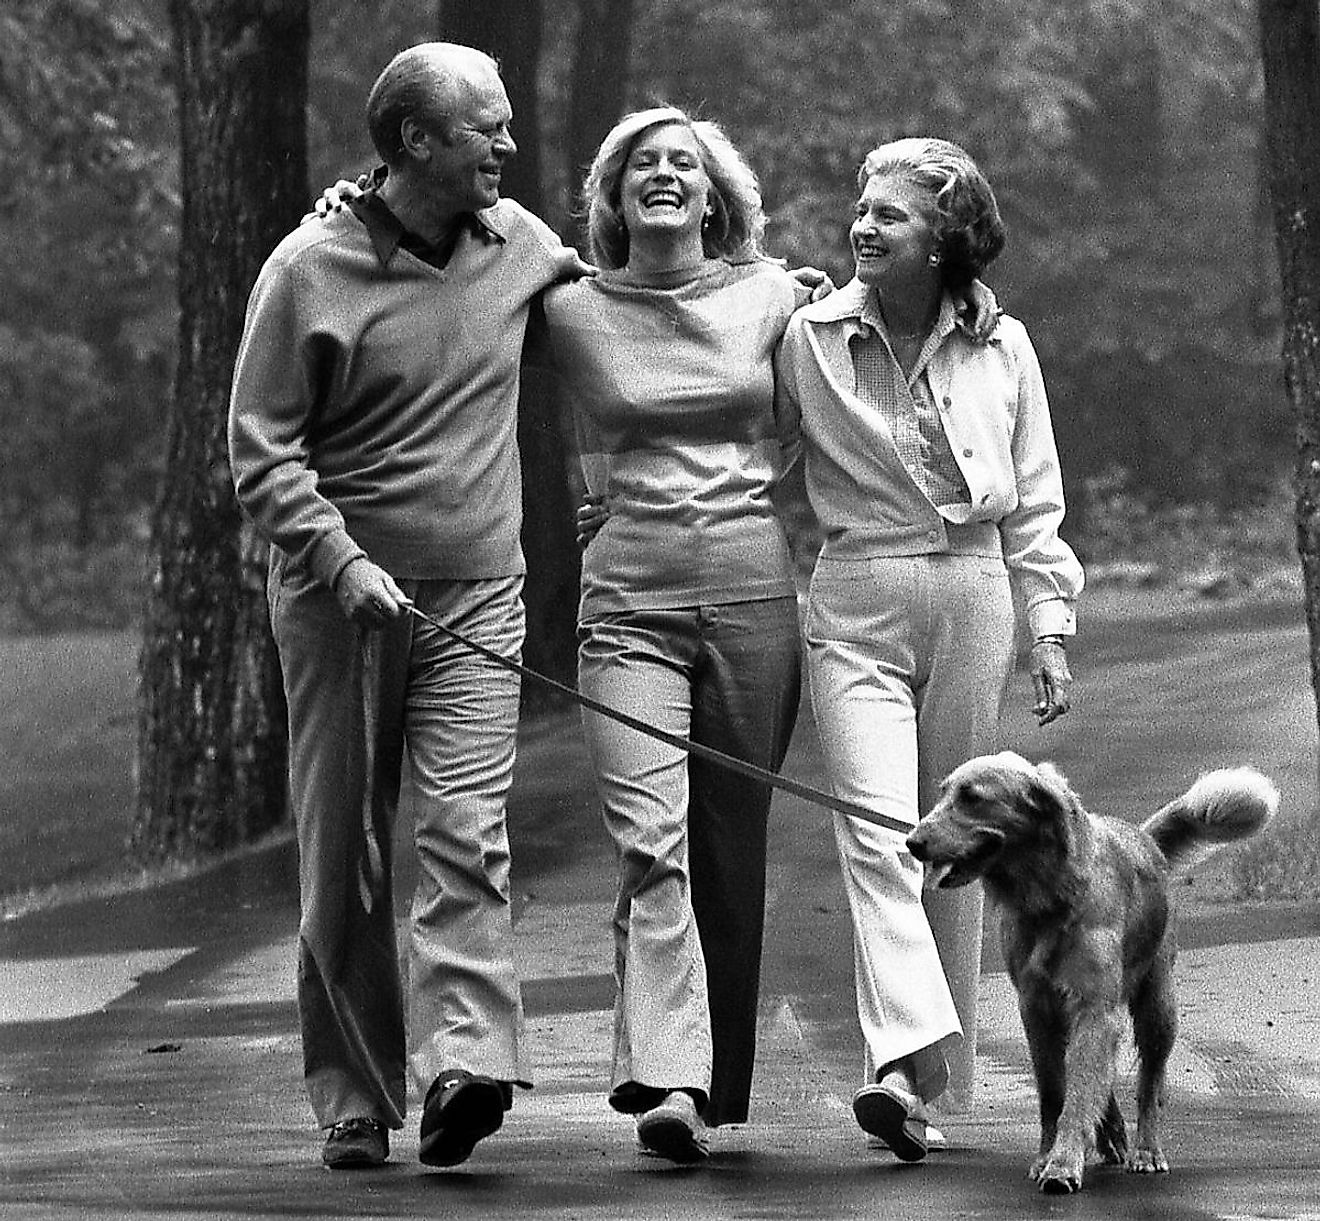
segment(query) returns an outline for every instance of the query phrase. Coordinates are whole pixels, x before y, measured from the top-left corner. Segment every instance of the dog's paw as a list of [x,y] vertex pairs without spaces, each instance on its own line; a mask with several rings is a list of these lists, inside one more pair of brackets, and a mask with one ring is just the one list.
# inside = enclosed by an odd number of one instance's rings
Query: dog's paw
[[1084,1156],[1065,1155],[1053,1151],[1049,1156],[1037,1159],[1029,1173],[1041,1192],[1047,1194],[1072,1194],[1080,1191],[1082,1187],[1084,1166]]
[[1126,1161],[1126,1169],[1132,1173],[1144,1174],[1165,1173],[1169,1172],[1169,1164],[1162,1150],[1157,1148],[1140,1148],[1133,1151]]

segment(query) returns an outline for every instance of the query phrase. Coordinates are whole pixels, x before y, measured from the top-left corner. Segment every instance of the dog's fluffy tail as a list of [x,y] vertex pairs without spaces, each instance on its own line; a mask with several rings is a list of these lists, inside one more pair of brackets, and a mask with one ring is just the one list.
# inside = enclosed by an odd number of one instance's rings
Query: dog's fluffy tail
[[1167,804],[1143,824],[1171,865],[1184,865],[1216,845],[1246,838],[1261,830],[1278,811],[1279,795],[1275,785],[1259,771],[1247,766],[1214,771],[1200,776],[1186,793]]

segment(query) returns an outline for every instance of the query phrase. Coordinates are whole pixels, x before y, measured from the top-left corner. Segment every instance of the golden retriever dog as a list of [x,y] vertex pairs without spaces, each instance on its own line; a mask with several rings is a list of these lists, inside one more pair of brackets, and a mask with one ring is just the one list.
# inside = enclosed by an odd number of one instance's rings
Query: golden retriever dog
[[[1088,1150],[1140,1174],[1168,1171],[1160,1133],[1167,1063],[1176,1035],[1177,1007],[1172,973],[1175,951],[1167,882],[1171,869],[1206,854],[1213,845],[1249,837],[1263,827],[1278,809],[1278,793],[1267,777],[1248,767],[1208,772],[1140,826],[1086,812],[1061,772],[1050,764],[1033,765],[1015,753],[1005,752],[966,761],[944,781],[940,799],[907,840],[908,849],[927,867],[927,884],[950,888],[981,878],[1000,911],[1004,959],[1018,998],[1039,1095],[1041,1146],[1029,1172],[1044,1193],[1080,1191]],[[1138,1059],[1136,1141],[1132,1152],[1114,1090],[1124,1006],[1131,1016]]]

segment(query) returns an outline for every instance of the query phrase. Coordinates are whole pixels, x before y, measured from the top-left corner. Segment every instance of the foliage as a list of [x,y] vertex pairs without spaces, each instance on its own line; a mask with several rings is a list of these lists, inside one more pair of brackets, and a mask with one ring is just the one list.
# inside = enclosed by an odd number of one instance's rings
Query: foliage
[[969,147],[993,181],[1010,231],[1009,250],[988,275],[1006,308],[1026,321],[1042,357],[1074,502],[1085,494],[1080,476],[1117,464],[1128,468],[1155,500],[1251,503],[1287,465],[1291,438],[1276,374],[1277,292],[1267,244],[1257,164],[1260,87],[1250,0],[1069,0],[1021,0],[912,0],[885,6],[838,0],[803,6],[787,0],[656,0],[638,34],[633,101],[670,98],[724,121],[761,173],[770,217],[771,252],[827,268],[838,281],[852,275],[846,235],[858,166],[866,150],[887,139],[921,132],[946,135]]
[[141,548],[137,529],[151,495],[164,384],[173,340],[172,263],[177,230],[172,108],[163,27],[156,5],[138,0],[106,6],[91,0],[14,0],[0,17],[0,147],[7,165],[23,168],[0,184],[0,279],[5,285],[6,321],[0,328],[0,423],[7,441],[0,459],[0,568],[7,579],[0,619],[37,627],[120,620],[140,594],[140,583],[131,595],[117,578],[103,591],[100,580],[138,571],[122,554]]
[[[1010,246],[989,277],[1005,306],[1027,322],[1046,368],[1076,525],[1086,529],[1088,478],[1119,466],[1153,506],[1211,499],[1226,512],[1266,495],[1287,463],[1292,440],[1277,377],[1278,290],[1257,163],[1261,88],[1252,0],[907,0],[884,5],[858,0],[651,0],[633,5],[629,104],[672,98],[725,123],[762,175],[769,212],[771,252],[849,277],[845,230],[861,155],[878,141],[922,130],[946,134],[968,146],[991,174],[1010,228]],[[15,167],[0,190],[0,272],[6,285],[5,327],[31,368],[20,374],[11,355],[0,372],[38,397],[0,405],[14,455],[0,458],[0,563],[33,570],[41,531],[83,529],[93,548],[134,538],[157,477],[177,324],[172,260],[178,239],[177,144],[163,0],[11,0],[0,16],[0,148]],[[362,125],[362,99],[374,75],[395,50],[433,34],[435,0],[314,0],[309,121],[311,180],[314,190],[375,161]],[[569,102],[583,29],[603,0],[545,0],[539,107],[548,214],[563,227],[581,167],[570,163]],[[69,396],[36,389],[64,344],[69,352]],[[0,616],[24,618],[8,595]]]

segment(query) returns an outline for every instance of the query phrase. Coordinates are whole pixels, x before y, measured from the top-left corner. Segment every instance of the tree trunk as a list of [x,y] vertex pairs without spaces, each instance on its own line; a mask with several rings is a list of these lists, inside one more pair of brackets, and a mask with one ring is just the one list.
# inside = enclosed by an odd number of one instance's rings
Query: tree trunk
[[[527,618],[526,665],[561,682],[572,682],[575,672],[576,609],[580,567],[573,523],[574,503],[567,474],[568,459],[552,379],[525,367],[518,428],[525,506],[522,540],[529,561],[525,593]],[[540,215],[545,194],[541,174],[537,80],[541,48],[541,0],[490,0],[481,4],[441,1],[438,7],[439,37],[481,49],[498,59],[514,113],[514,133],[520,151],[507,165],[501,192]],[[524,702],[532,707],[543,700],[543,689],[524,683]]]
[[307,205],[305,105],[307,93],[308,0],[170,0],[179,101],[183,209],[179,261],[180,340],[163,480],[153,519],[154,578],[148,600],[140,669],[138,804],[132,846],[141,860],[188,859],[234,846],[276,826],[286,815],[286,735],[284,706],[264,595],[264,548],[240,518],[229,471],[226,436],[228,394],[248,293],[263,260]]
[[575,195],[602,139],[622,114],[626,97],[633,22],[633,0],[579,0],[578,50],[573,70],[566,143],[569,177]]
[[541,52],[542,0],[438,0],[437,27],[440,38],[480,49],[498,60],[514,115],[513,130],[519,152],[505,167],[501,191],[540,216],[544,199],[541,161],[537,80]]
[[1284,381],[1296,418],[1295,501],[1296,537],[1303,573],[1313,689],[1320,695],[1320,379],[1316,356],[1320,343],[1320,139],[1320,8],[1315,0],[1259,0],[1259,15],[1264,73],[1266,150],[1280,272],[1284,332],[1282,353]]

